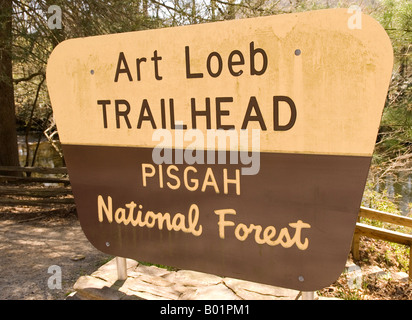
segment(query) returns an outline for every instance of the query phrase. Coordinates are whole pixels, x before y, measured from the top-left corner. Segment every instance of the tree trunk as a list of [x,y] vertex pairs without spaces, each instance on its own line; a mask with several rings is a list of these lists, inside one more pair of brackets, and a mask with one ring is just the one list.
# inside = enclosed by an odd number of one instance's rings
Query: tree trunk
[[11,52],[12,42],[12,0],[0,0],[0,165],[7,166],[18,166],[19,164],[17,140],[16,123],[14,97],[12,70],[12,56]]

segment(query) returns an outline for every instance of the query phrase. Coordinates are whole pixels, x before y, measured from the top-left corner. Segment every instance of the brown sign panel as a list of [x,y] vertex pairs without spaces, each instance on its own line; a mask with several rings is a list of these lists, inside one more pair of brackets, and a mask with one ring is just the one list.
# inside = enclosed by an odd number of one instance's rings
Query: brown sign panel
[[47,78],[50,95],[68,169],[81,225],[90,242],[101,251],[115,255],[307,291],[316,290],[331,284],[342,272],[349,250],[388,87],[393,61],[391,44],[385,32],[376,21],[365,15],[358,16],[360,23],[349,23],[355,14],[339,9],[249,19],[68,40],[60,44],[53,52],[48,63]]

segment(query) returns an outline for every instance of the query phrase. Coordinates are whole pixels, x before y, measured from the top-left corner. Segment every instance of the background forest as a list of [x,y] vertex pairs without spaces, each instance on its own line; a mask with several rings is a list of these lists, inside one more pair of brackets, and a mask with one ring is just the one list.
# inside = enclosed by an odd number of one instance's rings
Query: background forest
[[[358,5],[364,13],[371,15],[380,22],[391,38],[394,51],[395,63],[376,145],[368,184],[365,194],[365,205],[387,211],[397,211],[397,208],[388,208],[385,191],[377,188],[387,177],[402,178],[411,180],[412,172],[412,69],[411,61],[412,49],[412,0],[366,0],[362,1],[314,0],[120,0],[116,1],[104,0],[56,0],[24,1],[0,0],[0,165],[18,165],[17,143],[16,132],[25,136],[28,145],[28,136],[34,132],[39,139],[47,138],[53,140],[52,134],[55,130],[52,111],[47,91],[46,67],[48,58],[54,47],[59,43],[70,38],[210,22],[215,21],[313,10],[336,7],[348,8],[352,5]],[[27,154],[24,162],[19,165],[29,166],[36,166],[36,151]]]

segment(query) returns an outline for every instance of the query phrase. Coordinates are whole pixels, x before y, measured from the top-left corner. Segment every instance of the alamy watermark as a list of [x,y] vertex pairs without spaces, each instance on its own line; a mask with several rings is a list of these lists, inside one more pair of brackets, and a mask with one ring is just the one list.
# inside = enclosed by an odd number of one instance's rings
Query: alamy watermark
[[[60,6],[56,5],[52,5],[48,7],[48,14],[52,14],[48,18],[47,24],[50,29],[62,29],[62,11]],[[347,13],[351,14],[347,22],[348,28],[351,29],[362,29],[362,17],[361,8],[357,5],[352,5],[348,8]]]
[[362,14],[361,9],[359,6],[355,5],[352,5],[348,8],[347,13],[351,14],[347,22],[348,28],[353,30],[356,29],[361,29],[362,27]]
[[[174,130],[174,136],[171,130],[165,129],[158,129],[153,132],[152,141],[159,142],[154,148],[152,152],[152,161],[157,164],[181,164],[185,163],[189,165],[195,164],[242,164],[246,167],[241,168],[241,175],[255,175],[259,172],[260,166],[260,129],[251,129],[251,135],[249,130],[234,130],[212,129],[206,130],[206,135],[200,129]],[[191,143],[184,148],[185,142]]]
[[361,289],[362,285],[362,272],[360,267],[356,265],[352,267],[346,272],[346,276],[347,284],[350,290],[357,290]]
[[48,13],[52,15],[48,18],[47,24],[50,29],[62,29],[62,11],[59,5],[52,5],[48,7]]
[[56,265],[51,265],[48,269],[47,273],[52,274],[48,279],[47,284],[49,289],[62,289],[62,271],[60,266]]

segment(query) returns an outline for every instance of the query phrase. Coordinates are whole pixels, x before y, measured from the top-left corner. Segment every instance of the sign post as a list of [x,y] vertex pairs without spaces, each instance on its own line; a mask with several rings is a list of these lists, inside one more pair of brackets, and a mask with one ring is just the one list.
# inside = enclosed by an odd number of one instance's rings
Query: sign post
[[116,257],[116,261],[118,280],[122,281],[127,279],[127,265],[126,258],[120,257]]
[[302,300],[314,300],[314,293],[313,291],[309,291],[309,292],[304,291],[303,293],[302,291]]
[[47,80],[53,109],[67,165],[81,225],[89,241],[101,251],[118,256],[232,277],[305,291],[313,291],[333,283],[342,272],[349,252],[391,74],[393,59],[390,41],[383,28],[369,16],[362,15],[361,28],[349,28],[350,15],[344,8],[309,12],[66,40],[56,47],[48,61]]

